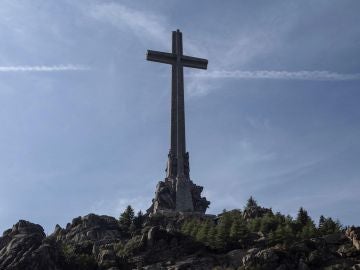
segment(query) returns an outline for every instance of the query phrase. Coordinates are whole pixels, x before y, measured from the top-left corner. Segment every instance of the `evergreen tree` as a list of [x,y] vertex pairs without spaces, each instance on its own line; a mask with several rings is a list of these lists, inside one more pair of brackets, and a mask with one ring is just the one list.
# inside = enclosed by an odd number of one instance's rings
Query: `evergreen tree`
[[325,218],[322,214],[319,219],[318,228],[321,229],[322,228],[324,224],[326,219]]
[[302,227],[304,226],[311,220],[306,210],[302,207],[300,207],[296,220],[297,223]]
[[310,218],[307,223],[303,226],[300,232],[298,233],[298,237],[301,239],[308,239],[314,237],[316,237],[317,233],[317,231],[314,223]]
[[211,225],[209,231],[208,230],[207,241],[208,245],[212,248],[216,248],[216,241],[217,231],[217,227],[215,225]]
[[247,224],[248,230],[252,232],[256,232],[260,231],[262,218],[258,218],[260,217],[248,220]]
[[196,236],[196,240],[205,244],[206,246],[208,243],[208,237],[209,231],[211,227],[210,221],[208,220],[206,221],[201,223],[199,230],[197,232]]
[[249,232],[246,225],[244,220],[241,218],[236,218],[233,222],[230,228],[230,232],[229,235],[231,240],[233,241],[237,241],[241,239],[246,237]]
[[247,209],[255,207],[258,207],[258,205],[255,199],[251,196],[250,197],[248,200],[245,208]]
[[342,230],[342,226],[340,222],[338,220],[334,221],[331,217],[327,218],[321,216],[319,222],[319,233],[322,235],[330,234],[339,232]]
[[288,244],[294,241],[295,237],[291,227],[290,224],[282,224],[278,226],[278,227],[275,231],[271,231],[269,234],[269,243],[273,245],[279,243]]
[[193,219],[189,220],[186,220],[183,224],[181,228],[181,231],[183,234],[191,236],[191,231],[192,233],[194,226],[195,228],[195,220]]
[[224,213],[221,217],[218,225],[217,226],[217,232],[215,242],[215,246],[219,249],[223,249],[225,248],[227,244],[229,239],[230,229],[232,224],[231,215],[230,213]]
[[191,231],[190,230],[190,235],[194,238],[196,238],[198,232],[200,228],[199,229],[200,225],[199,227],[200,224],[199,221],[194,220],[193,223],[194,224]]
[[134,218],[134,212],[133,208],[129,205],[128,205],[124,212],[120,215],[119,220],[120,227],[127,233],[131,232],[130,231],[130,227],[133,222]]
[[275,231],[279,224],[278,220],[277,220],[276,216],[273,215],[269,213],[267,213],[261,218],[260,219],[261,224],[260,227],[260,231],[264,233],[265,234],[269,233],[271,231]]
[[135,234],[141,230],[143,222],[144,222],[145,218],[141,210],[137,213],[137,214],[133,219],[132,224],[130,226],[130,230],[131,234]]

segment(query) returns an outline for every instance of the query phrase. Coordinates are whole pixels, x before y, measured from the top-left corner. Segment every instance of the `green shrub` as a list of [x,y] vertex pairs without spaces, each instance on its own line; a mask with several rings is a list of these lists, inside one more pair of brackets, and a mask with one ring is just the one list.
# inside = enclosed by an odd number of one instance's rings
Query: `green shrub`
[[98,268],[97,262],[93,256],[88,254],[83,254],[81,253],[79,254],[75,252],[75,246],[66,244],[62,246],[62,253],[64,257],[66,266],[67,266],[67,269],[88,270],[94,270]]

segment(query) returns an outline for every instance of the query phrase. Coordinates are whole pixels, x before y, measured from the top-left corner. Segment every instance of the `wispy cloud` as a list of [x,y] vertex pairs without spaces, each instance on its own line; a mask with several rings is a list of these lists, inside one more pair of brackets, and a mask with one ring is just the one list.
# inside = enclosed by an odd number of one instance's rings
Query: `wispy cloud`
[[127,7],[118,3],[108,3],[106,4],[98,4],[92,7],[89,14],[94,18],[100,21],[104,22],[109,23],[118,28],[124,30],[129,30],[136,35],[142,39],[145,37],[154,39],[161,42],[165,44],[169,43],[169,34],[163,25],[166,25],[164,18],[158,15],[149,12],[145,12]]
[[0,72],[53,72],[72,71],[84,71],[92,69],[89,66],[77,65],[68,64],[70,65],[66,65],[40,66],[0,66]]
[[[93,18],[101,22],[110,24],[120,30],[136,36],[140,42],[146,41],[147,45],[153,42],[157,43],[165,48],[171,48],[171,31],[176,30],[176,27],[171,25],[167,17],[157,13],[152,12],[148,10],[144,11],[128,7],[119,3],[106,3],[104,4],[98,4],[90,7],[90,13],[88,10],[84,10],[85,14],[89,15]],[[187,38],[184,50],[187,54],[194,54],[204,57],[208,54],[202,46],[201,50],[198,45],[193,42],[190,38]]]
[[310,80],[333,81],[358,80],[360,80],[360,73],[348,74],[343,74],[334,72],[326,71],[274,71],[268,70],[250,71],[232,70],[234,71],[218,70],[208,72],[196,73],[189,74],[190,76],[198,78],[223,79],[229,78],[232,79],[269,79],[292,80]]

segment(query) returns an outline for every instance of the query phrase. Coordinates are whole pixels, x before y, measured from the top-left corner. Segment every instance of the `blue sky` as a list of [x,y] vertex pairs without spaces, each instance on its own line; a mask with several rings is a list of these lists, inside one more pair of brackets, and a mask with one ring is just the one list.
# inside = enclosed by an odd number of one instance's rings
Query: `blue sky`
[[144,211],[149,206],[158,181],[163,179],[169,145],[170,97],[170,66],[145,61],[146,49],[169,51],[171,47],[171,31],[179,29],[183,32],[185,54],[209,59],[208,70],[185,70],[187,144],[190,155],[191,176],[194,182],[204,186],[204,193],[211,202],[209,213],[218,213],[223,209],[241,208],[252,194],[260,204],[294,216],[301,205],[317,220],[320,214],[340,219],[345,224],[360,224],[360,165],[360,105],[360,30],[359,1],[174,1],[43,1],[39,0],[27,1],[3,0],[0,9],[0,196],[0,232],[23,218],[42,225],[49,234],[57,223],[63,226],[74,217],[92,212],[117,216],[128,203]]

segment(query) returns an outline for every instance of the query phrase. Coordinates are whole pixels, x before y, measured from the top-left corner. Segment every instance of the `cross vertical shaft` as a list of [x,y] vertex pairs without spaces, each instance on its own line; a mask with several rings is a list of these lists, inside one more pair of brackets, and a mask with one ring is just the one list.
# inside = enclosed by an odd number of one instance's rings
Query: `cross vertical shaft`
[[[174,178],[177,174],[177,132],[178,128],[177,124],[178,114],[177,93],[178,85],[178,69],[177,65],[172,65],[172,81],[171,104],[171,128],[170,143],[170,147],[168,159],[167,172],[167,177]],[[177,36],[175,30],[172,33],[172,53],[177,56]]]
[[182,41],[182,35],[180,31],[173,32],[173,37],[175,34],[175,52],[177,57],[176,62],[176,73],[177,111],[177,161],[178,165],[177,172],[177,176],[185,177],[183,176],[190,178],[187,171],[185,176],[185,171],[184,167],[185,163],[184,160],[186,151],[185,132],[185,117],[184,90],[183,67],[181,63],[181,58],[183,54]]

